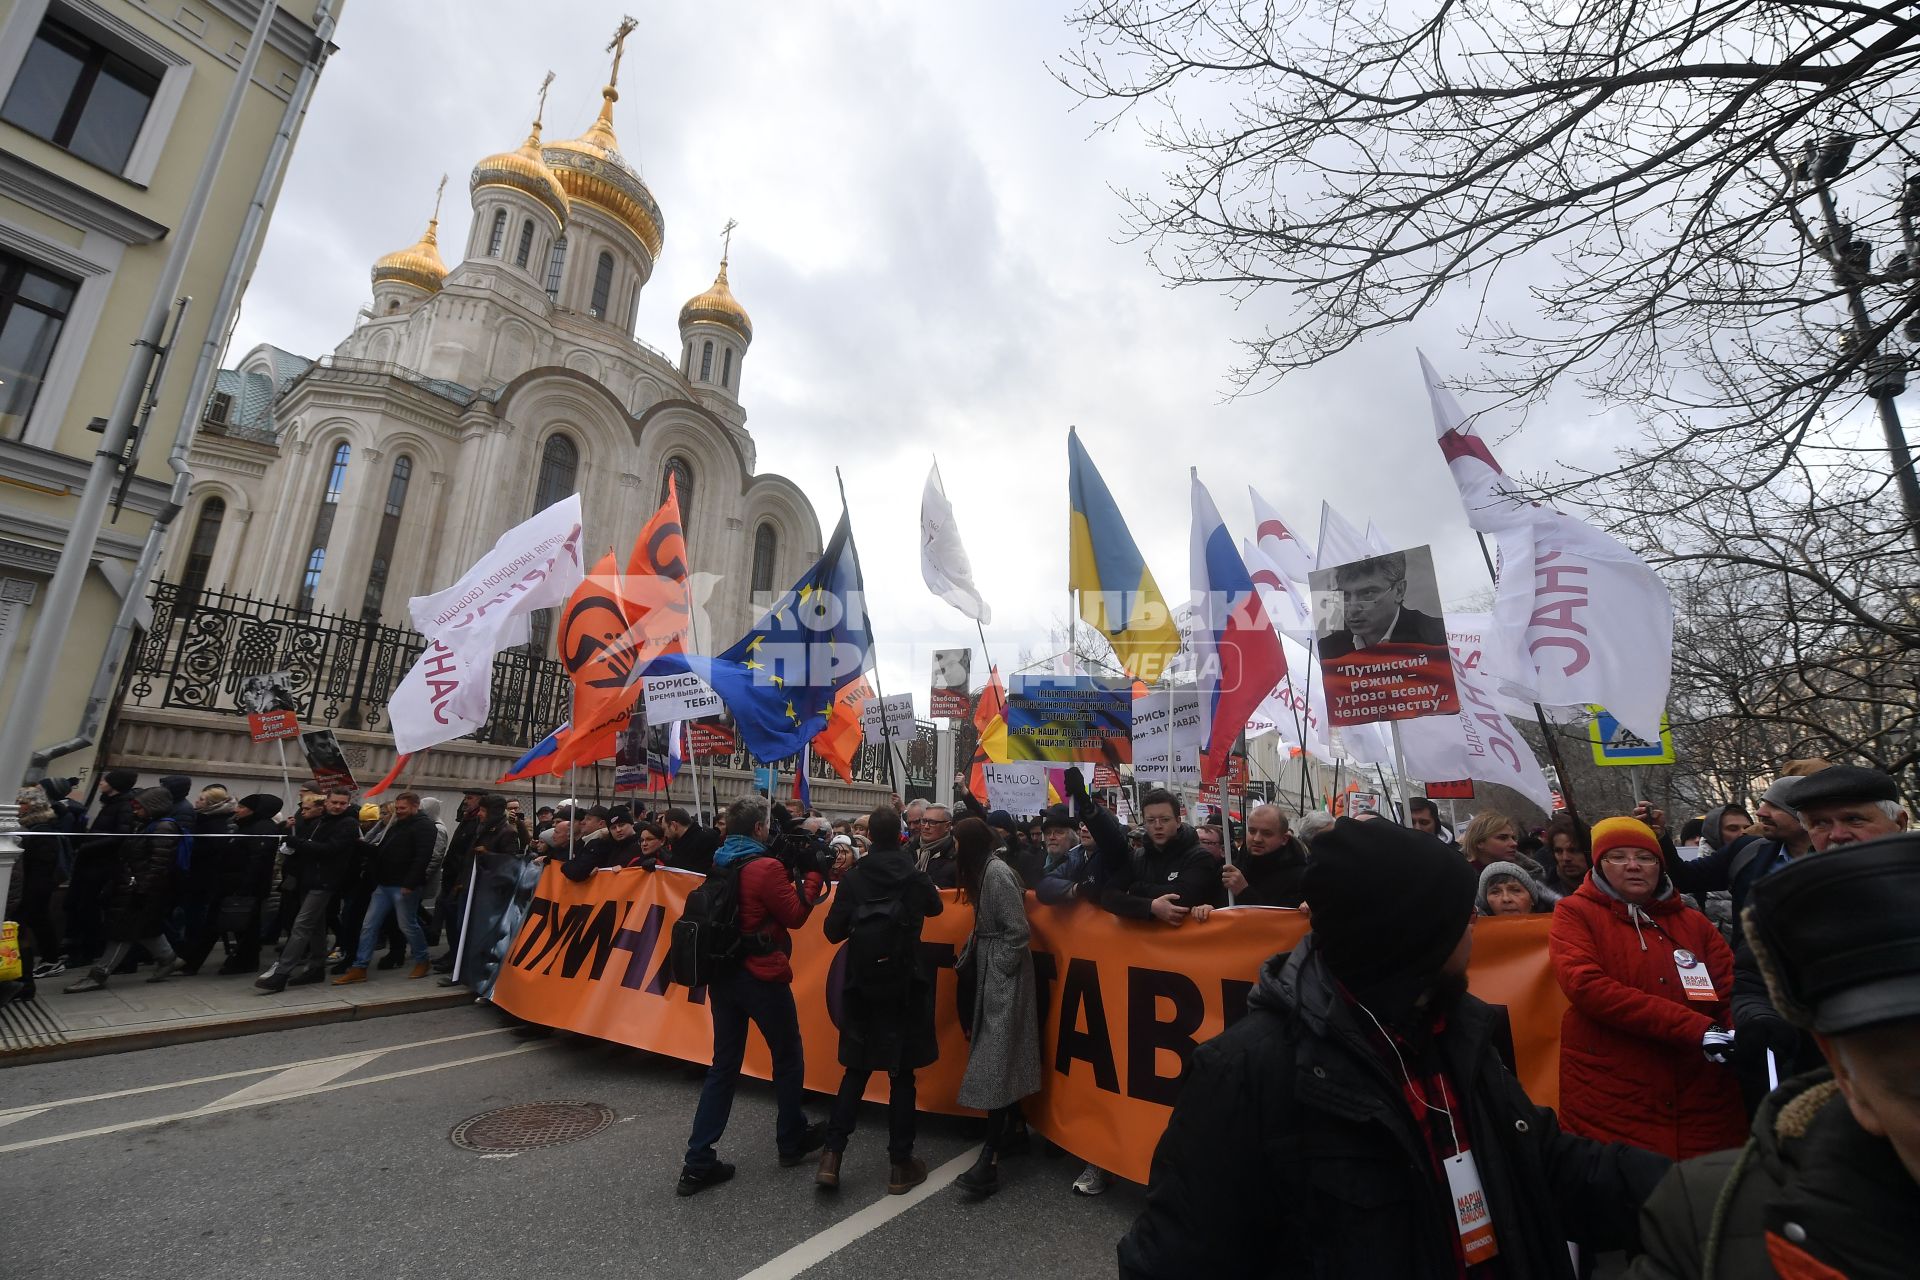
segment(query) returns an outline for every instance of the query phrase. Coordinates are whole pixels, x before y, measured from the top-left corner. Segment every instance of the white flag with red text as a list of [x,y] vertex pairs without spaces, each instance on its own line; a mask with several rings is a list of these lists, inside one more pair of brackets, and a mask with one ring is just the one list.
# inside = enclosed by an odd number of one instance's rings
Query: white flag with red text
[[1409,775],[1425,781],[1471,780],[1502,784],[1519,792],[1550,814],[1553,800],[1546,778],[1531,748],[1499,706],[1494,681],[1482,667],[1483,639],[1492,622],[1486,614],[1447,614],[1446,623],[1461,711],[1458,715],[1422,717],[1399,722],[1402,749]]
[[426,650],[396,691],[388,707],[397,750],[409,754],[482,728],[489,714],[494,658],[500,651],[529,640],[531,611],[564,603],[583,580],[581,501],[573,493],[503,534],[488,553],[450,587],[430,595],[412,597],[408,604],[415,625],[426,641]]

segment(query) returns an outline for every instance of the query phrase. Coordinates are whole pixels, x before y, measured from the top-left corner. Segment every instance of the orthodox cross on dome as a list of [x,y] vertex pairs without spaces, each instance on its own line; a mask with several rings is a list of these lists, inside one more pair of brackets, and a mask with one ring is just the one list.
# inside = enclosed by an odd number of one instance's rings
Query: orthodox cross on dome
[[437,224],[442,199],[447,181],[447,175],[443,173],[437,186],[434,210],[431,221]]
[[609,88],[616,87],[620,63],[624,50],[624,43],[627,36],[638,27],[637,21],[630,16],[624,16],[607,49],[615,55],[609,80]]
[[536,131],[543,125],[544,109],[549,89],[555,78],[555,73],[549,69],[546,73],[538,92],[538,103],[534,125]]
[[726,265],[729,259],[731,234],[738,224],[736,220],[730,217],[722,228],[723,240],[723,249],[722,266]]

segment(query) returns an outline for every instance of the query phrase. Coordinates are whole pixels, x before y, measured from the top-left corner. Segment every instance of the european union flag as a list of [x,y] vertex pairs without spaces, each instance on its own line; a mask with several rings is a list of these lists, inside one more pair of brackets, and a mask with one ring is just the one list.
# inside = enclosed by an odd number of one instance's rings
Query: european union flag
[[794,755],[826,726],[837,691],[869,668],[872,640],[857,557],[852,544],[848,517],[844,512],[820,558],[742,639],[718,657],[671,654],[656,659],[648,669],[658,674],[684,668],[704,677],[732,712],[742,741],[757,760],[778,761]]

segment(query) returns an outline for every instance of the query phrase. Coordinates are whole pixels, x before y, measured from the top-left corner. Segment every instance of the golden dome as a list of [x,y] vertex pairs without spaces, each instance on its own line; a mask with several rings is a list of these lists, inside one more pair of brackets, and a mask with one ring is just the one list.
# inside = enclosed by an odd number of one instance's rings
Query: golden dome
[[595,122],[581,137],[551,144],[542,149],[542,157],[570,199],[602,209],[631,231],[657,262],[664,245],[664,221],[660,208],[637,171],[620,155],[612,124],[613,105],[619,94],[611,83],[603,89],[603,104]]
[[570,212],[568,196],[560,181],[541,156],[541,124],[537,119],[524,143],[516,150],[487,157],[474,166],[470,179],[470,192],[489,185],[517,190],[531,197],[553,213],[559,223],[564,227]]
[[430,294],[440,290],[448,271],[437,249],[437,216],[430,220],[421,239],[412,246],[383,256],[374,263],[371,275],[375,287],[384,282],[403,283]]
[[745,344],[752,341],[752,327],[749,317],[730,289],[728,280],[727,259],[723,257],[715,281],[709,289],[688,301],[679,312],[679,324],[682,329],[691,324],[704,322],[724,326],[739,335]]

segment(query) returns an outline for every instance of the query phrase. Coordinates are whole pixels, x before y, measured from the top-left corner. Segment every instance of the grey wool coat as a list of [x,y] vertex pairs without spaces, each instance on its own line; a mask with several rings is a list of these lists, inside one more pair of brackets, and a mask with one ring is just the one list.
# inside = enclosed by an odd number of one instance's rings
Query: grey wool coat
[[978,966],[970,1057],[957,1098],[961,1105],[986,1111],[1007,1106],[1039,1090],[1042,1078],[1035,972],[1029,947],[1030,934],[1024,890],[1015,871],[998,855],[989,860],[983,872],[979,901],[975,905],[975,930],[961,954],[961,964],[971,955]]

